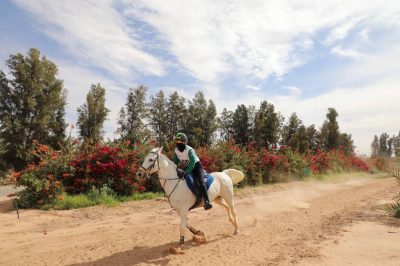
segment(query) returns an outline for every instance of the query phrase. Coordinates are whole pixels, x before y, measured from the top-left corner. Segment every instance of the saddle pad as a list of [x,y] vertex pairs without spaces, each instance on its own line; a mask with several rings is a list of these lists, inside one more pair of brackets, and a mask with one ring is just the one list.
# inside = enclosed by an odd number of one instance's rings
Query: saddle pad
[[[190,190],[191,190],[193,194],[197,195],[196,191],[198,191],[195,186],[196,186],[194,178],[194,177],[191,173],[186,175],[185,176],[186,182]],[[206,186],[207,190],[208,190],[214,180],[214,178],[212,175],[208,174],[207,174],[203,177],[206,179]]]

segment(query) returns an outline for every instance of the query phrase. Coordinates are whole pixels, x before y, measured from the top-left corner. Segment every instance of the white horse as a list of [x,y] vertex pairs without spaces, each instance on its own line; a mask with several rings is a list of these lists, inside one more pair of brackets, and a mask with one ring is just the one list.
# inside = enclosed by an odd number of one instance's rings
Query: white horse
[[[180,240],[178,248],[182,247],[184,243],[185,229],[188,228],[196,237],[201,237],[205,240],[204,233],[195,229],[189,225],[187,216],[190,208],[196,203],[196,197],[188,187],[185,180],[179,178],[177,174],[177,166],[162,153],[162,147],[160,148],[154,148],[146,157],[141,167],[141,172],[148,174],[158,172],[158,178],[172,208],[176,210],[181,219],[180,226]],[[236,211],[234,201],[233,184],[239,183],[244,177],[243,173],[234,169],[228,169],[221,172],[215,172],[210,174],[215,178],[208,191],[209,200],[214,202],[226,208],[229,217],[229,221],[234,225],[234,235],[238,234],[238,227]],[[181,253],[180,250],[171,250],[172,252]]]

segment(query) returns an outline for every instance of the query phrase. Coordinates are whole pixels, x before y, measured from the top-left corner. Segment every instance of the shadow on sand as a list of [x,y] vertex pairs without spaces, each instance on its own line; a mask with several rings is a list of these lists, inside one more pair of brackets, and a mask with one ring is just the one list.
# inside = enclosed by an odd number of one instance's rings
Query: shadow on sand
[[[161,245],[152,247],[144,246],[137,246],[130,250],[113,254],[107,257],[102,258],[94,261],[83,263],[79,263],[68,265],[71,266],[78,266],[101,265],[119,265],[123,266],[128,265],[136,265],[142,263],[156,265],[167,265],[170,260],[169,256],[183,256],[185,255],[173,255],[169,252],[169,248],[177,244],[176,242],[173,242]],[[187,251],[200,245],[191,240],[192,241],[186,241],[184,250]],[[230,236],[222,236],[220,237],[207,242],[209,243],[214,242]]]

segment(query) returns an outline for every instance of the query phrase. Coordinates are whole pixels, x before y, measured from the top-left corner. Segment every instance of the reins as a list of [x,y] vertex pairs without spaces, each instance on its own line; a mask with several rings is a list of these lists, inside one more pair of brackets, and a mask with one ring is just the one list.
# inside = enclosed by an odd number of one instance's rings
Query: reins
[[165,192],[165,188],[164,189],[164,196],[167,197],[168,201],[171,208],[172,208],[170,201],[170,197],[171,197],[173,193],[176,189],[179,184],[179,183],[184,179],[179,177],[177,178],[170,178],[172,179],[166,178],[160,178],[159,175],[160,166],[159,163],[159,154],[152,151],[149,153],[152,153],[156,155],[157,156],[153,163],[149,167],[145,168],[143,166],[139,166],[147,172],[149,170],[154,168],[155,166],[156,160],[157,162],[157,167],[158,165],[157,174],[159,176],[155,177],[160,180],[164,180],[164,182],[162,186],[165,187],[165,186],[167,181],[172,180],[179,180],[171,192],[168,196],[167,195]]

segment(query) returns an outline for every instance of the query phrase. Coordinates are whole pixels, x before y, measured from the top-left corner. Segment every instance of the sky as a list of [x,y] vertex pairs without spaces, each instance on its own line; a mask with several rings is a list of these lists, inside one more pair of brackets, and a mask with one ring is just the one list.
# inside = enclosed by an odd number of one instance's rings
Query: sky
[[153,95],[161,89],[168,94],[176,90],[190,100],[198,90],[204,92],[206,98],[214,101],[220,113],[224,107],[232,111],[240,104],[259,106],[262,99],[270,102],[287,119],[295,111],[306,126],[313,124],[318,128],[322,125],[329,107],[337,109],[340,130],[351,134],[359,154],[369,154],[373,136],[386,132],[394,136],[400,129],[400,0],[336,0],[318,1],[286,0],[218,1],[170,0],[166,1],[144,0],[57,0],[0,0],[0,69],[7,73],[6,61],[11,54],[20,53],[26,54],[30,47],[37,48],[59,67],[59,76],[68,92],[67,123],[77,124],[77,107],[84,103],[91,84],[100,82],[106,89],[106,105],[111,111],[105,125],[106,137],[114,138],[117,127],[118,112],[126,102],[128,89],[143,84],[149,88],[148,95]]

